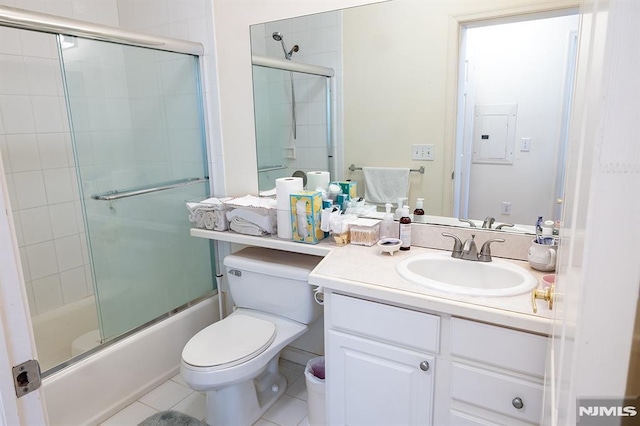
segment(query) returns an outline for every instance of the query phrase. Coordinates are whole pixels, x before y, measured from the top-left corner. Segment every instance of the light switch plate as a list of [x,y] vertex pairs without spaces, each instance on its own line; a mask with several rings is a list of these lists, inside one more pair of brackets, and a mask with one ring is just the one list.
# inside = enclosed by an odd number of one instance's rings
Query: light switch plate
[[412,160],[419,161],[434,161],[434,144],[412,144]]

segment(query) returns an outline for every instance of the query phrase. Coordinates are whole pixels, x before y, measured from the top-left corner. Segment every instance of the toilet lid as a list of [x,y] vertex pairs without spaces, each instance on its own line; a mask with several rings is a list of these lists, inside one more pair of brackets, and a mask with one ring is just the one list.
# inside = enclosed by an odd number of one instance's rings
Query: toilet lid
[[182,357],[185,362],[196,367],[211,367],[229,364],[233,365],[241,363],[256,356],[264,351],[273,341],[276,335],[276,326],[268,321],[240,314],[236,314],[228,317],[207,327],[198,333],[188,342],[183,351]]

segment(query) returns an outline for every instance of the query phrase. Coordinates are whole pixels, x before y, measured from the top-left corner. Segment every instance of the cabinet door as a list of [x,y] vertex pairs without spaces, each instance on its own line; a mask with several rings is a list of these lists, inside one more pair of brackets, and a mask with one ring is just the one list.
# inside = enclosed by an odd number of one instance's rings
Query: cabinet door
[[326,379],[328,424],[333,426],[342,425],[361,425],[365,426],[384,425],[431,425],[435,358],[421,353],[330,330],[327,333],[327,374]]

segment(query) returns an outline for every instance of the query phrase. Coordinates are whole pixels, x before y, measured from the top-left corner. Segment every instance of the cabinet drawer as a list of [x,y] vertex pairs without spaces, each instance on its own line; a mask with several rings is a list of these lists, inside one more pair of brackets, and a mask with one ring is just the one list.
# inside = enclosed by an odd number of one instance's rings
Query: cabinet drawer
[[440,319],[438,316],[345,296],[335,294],[331,294],[329,302],[332,328],[348,331],[406,347],[434,353],[438,353]]
[[[451,395],[453,399],[461,401],[489,410],[494,411],[524,421],[537,424],[540,422],[543,393],[543,385],[464,365],[454,363],[452,370]],[[522,401],[523,407],[518,409],[513,404],[516,397]]]
[[532,375],[543,377],[545,372],[545,368],[547,345],[547,338],[542,336],[457,318],[452,318],[451,325],[451,353],[455,355]]

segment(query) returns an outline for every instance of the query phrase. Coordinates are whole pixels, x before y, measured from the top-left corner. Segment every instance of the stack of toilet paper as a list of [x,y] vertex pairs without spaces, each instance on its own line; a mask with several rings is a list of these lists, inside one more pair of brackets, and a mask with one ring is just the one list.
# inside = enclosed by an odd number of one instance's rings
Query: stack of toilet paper
[[330,181],[330,173],[327,171],[311,171],[307,173],[307,190],[314,191],[327,192]]
[[225,231],[230,228],[226,215],[227,206],[223,203],[229,198],[220,199],[212,197],[199,202],[187,202],[186,205],[189,212],[189,221],[199,228],[218,231]]
[[290,240],[293,236],[292,232],[290,198],[290,194],[302,191],[303,189],[303,179],[299,177],[286,177],[282,178],[276,179],[276,195],[277,217],[277,234],[279,238]]

